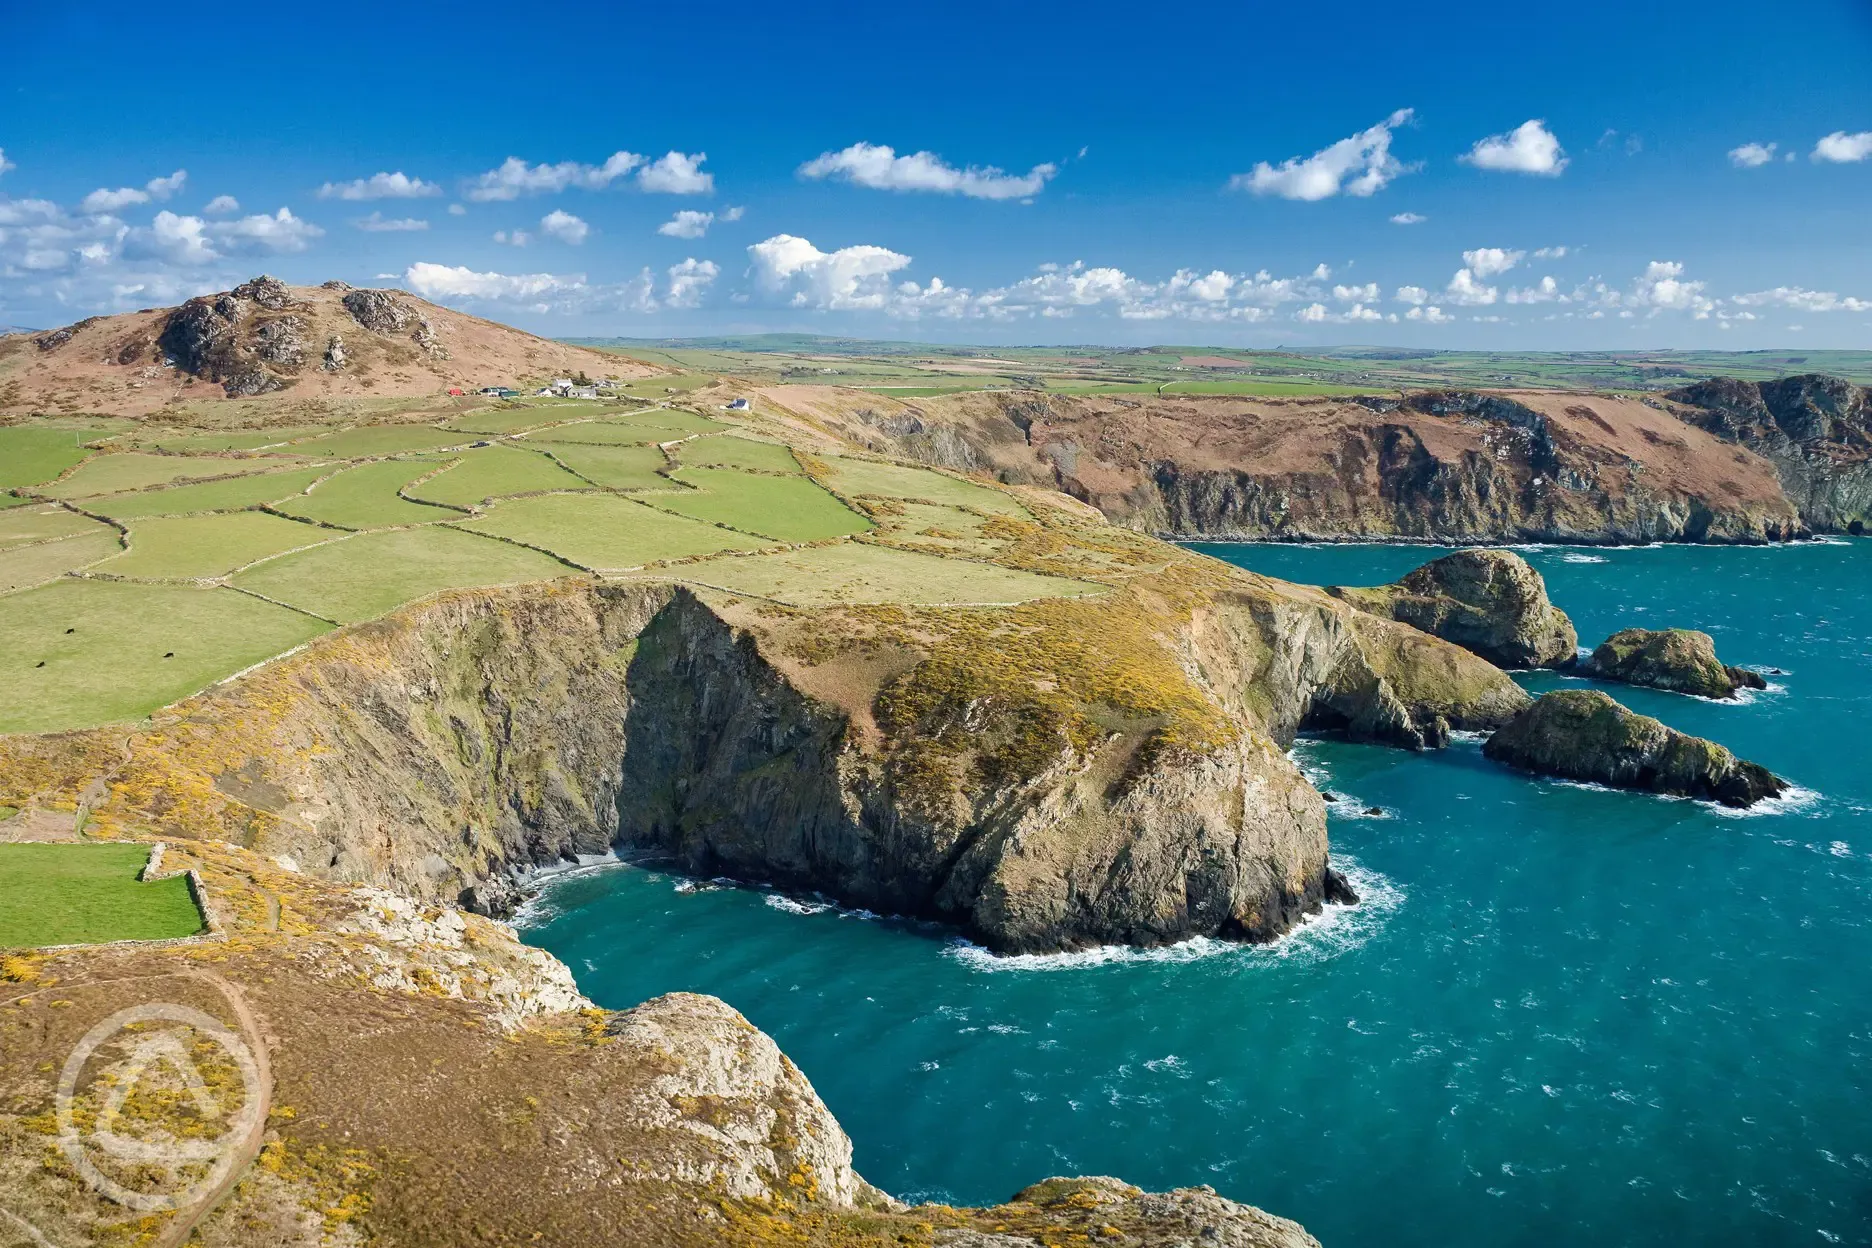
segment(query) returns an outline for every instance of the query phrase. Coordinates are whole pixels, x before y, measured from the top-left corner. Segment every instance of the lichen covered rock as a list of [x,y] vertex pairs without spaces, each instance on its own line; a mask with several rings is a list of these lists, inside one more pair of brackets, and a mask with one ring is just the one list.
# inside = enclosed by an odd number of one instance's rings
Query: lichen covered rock
[[1767,681],[1755,671],[1722,663],[1716,655],[1714,641],[1706,632],[1682,629],[1650,630],[1631,628],[1617,632],[1600,644],[1580,666],[1585,673],[1607,680],[1717,699],[1733,698],[1741,688],[1765,689]]
[[1757,764],[1741,760],[1719,744],[1673,730],[1656,719],[1634,713],[1600,691],[1564,690],[1548,693],[1494,734],[1483,747],[1487,757],[1516,769],[1573,780],[1712,801],[1741,808],[1786,793],[1788,784]]
[[1397,620],[1465,648],[1502,668],[1557,667],[1574,659],[1578,636],[1568,616],[1549,601],[1542,576],[1519,555],[1503,550],[1464,550],[1431,561],[1392,585],[1371,588],[1329,587],[1328,592],[1367,612]]
[[343,294],[342,302],[355,320],[366,329],[378,333],[391,333],[410,326],[414,313],[389,291],[377,289],[355,289]]

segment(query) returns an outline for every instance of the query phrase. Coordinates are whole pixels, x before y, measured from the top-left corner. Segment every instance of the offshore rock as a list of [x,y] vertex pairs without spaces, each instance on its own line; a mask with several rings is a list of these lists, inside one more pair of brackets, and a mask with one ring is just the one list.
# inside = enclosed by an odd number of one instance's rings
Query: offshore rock
[[1600,691],[1564,690],[1548,693],[1493,735],[1484,746],[1485,756],[1516,769],[1565,779],[1712,801],[1739,808],[1785,793],[1789,785],[1761,766],[1739,759],[1721,745],[1673,730],[1656,719],[1634,713]]
[[1713,639],[1705,632],[1681,629],[1651,630],[1632,628],[1619,631],[1602,643],[1579,666],[1584,673],[1602,679],[1716,699],[1734,698],[1741,688],[1765,689],[1767,681],[1752,670],[1721,663],[1716,654]]
[[1327,592],[1365,611],[1399,621],[1460,646],[1503,668],[1554,667],[1571,661],[1576,655],[1577,633],[1567,616],[1549,601],[1542,576],[1519,555],[1503,550],[1465,550],[1431,561],[1392,585],[1370,588],[1328,587]]

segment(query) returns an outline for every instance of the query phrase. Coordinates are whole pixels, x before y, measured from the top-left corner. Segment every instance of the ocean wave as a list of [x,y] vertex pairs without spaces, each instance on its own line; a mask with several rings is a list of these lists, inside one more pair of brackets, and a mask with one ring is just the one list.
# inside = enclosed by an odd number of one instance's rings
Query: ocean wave
[[944,952],[973,971],[991,972],[1054,972],[1133,964],[1175,964],[1226,958],[1248,967],[1322,961],[1354,951],[1378,934],[1407,897],[1404,889],[1394,881],[1348,857],[1335,854],[1331,863],[1351,884],[1362,900],[1351,906],[1328,903],[1281,938],[1266,944],[1250,944],[1199,936],[1170,945],[1151,948],[1110,945],[1062,953],[1001,955],[962,939],[952,942]]
[[1824,798],[1820,792],[1791,784],[1787,791],[1779,797],[1765,799],[1745,808],[1734,808],[1712,803],[1704,803],[1713,813],[1726,818],[1751,818],[1809,813],[1816,814]]
[[1561,555],[1562,562],[1580,564],[1602,564],[1608,562],[1605,556],[1572,552]]
[[1314,754],[1318,742],[1301,737],[1288,751],[1288,756],[1325,800],[1329,813],[1341,819],[1389,819],[1397,817],[1394,812],[1368,802],[1346,792],[1334,783],[1329,769]]

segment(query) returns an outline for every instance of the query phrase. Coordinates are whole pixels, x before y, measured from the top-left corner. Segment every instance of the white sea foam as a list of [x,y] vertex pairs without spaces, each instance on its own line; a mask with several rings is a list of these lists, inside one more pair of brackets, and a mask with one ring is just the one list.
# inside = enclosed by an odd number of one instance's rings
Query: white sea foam
[[1803,814],[1816,815],[1824,797],[1820,792],[1791,784],[1787,791],[1779,797],[1765,799],[1745,808],[1734,808],[1712,803],[1705,803],[1712,812],[1726,818],[1749,818]]
[[1607,559],[1601,555],[1597,555],[1572,552],[1561,556],[1563,562],[1579,564],[1599,564],[1606,563]]
[[1327,798],[1327,809],[1334,816],[1344,819],[1390,819],[1396,817],[1394,813],[1347,793],[1333,782],[1330,772],[1318,759],[1314,752],[1318,743],[1310,739],[1302,738],[1296,740],[1288,755],[1309,782]]
[[1407,897],[1403,888],[1384,875],[1366,869],[1349,857],[1334,855],[1333,865],[1351,884],[1362,900],[1354,906],[1330,904],[1272,943],[1257,945],[1198,936],[1172,945],[1152,948],[1110,945],[1063,953],[999,955],[965,940],[955,940],[944,952],[971,969],[988,972],[1077,970],[1118,964],[1183,963],[1224,957],[1248,966],[1274,966],[1293,960],[1304,962],[1324,960],[1358,949],[1379,933]]
[[836,908],[829,903],[815,902],[803,902],[779,893],[769,892],[764,894],[763,899],[766,905],[786,913],[805,916],[817,915],[831,911]]

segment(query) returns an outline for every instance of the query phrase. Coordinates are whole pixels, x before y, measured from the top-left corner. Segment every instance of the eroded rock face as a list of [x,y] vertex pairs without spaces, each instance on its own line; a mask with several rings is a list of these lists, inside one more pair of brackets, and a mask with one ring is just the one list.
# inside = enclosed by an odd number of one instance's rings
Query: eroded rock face
[[413,342],[433,359],[446,360],[450,358],[450,352],[427,317],[418,317],[417,327],[411,336]]
[[1872,523],[1872,400],[1866,389],[1836,377],[1810,373],[1763,383],[1717,378],[1672,392],[1668,397],[1684,406],[1677,413],[1688,421],[1765,457],[1776,466],[1784,489],[1808,526],[1818,531],[1861,533]]
[[1460,646],[1503,668],[1552,667],[1573,661],[1577,647],[1577,633],[1567,616],[1549,601],[1542,576],[1519,555],[1502,550],[1465,550],[1431,561],[1392,585],[1373,588],[1329,587],[1327,591],[1364,611],[1394,619]]
[[1033,1226],[1036,1219],[1063,1220],[1091,1243],[1102,1239],[1149,1248],[1182,1248],[1187,1245],[1211,1245],[1215,1248],[1319,1248],[1318,1241],[1297,1223],[1222,1197],[1209,1186],[1181,1188],[1165,1193],[1149,1193],[1109,1176],[1076,1178],[1050,1178],[1020,1191],[1008,1203],[986,1211],[983,1221],[1006,1226],[1011,1233],[970,1230],[939,1232],[935,1241],[945,1248],[1028,1248],[1037,1241],[1032,1235],[1019,1233]]
[[267,322],[256,330],[255,354],[266,363],[285,370],[296,370],[303,364],[306,347],[304,336],[307,326],[303,318],[289,315]]
[[1721,745],[1674,730],[1653,718],[1636,714],[1600,691],[1564,690],[1547,693],[1492,736],[1483,751],[1491,759],[1517,769],[1562,778],[1718,802],[1726,806],[1744,807],[1785,793],[1788,784],[1757,764],[1738,759]]
[[353,289],[344,294],[342,302],[355,320],[368,331],[387,334],[403,330],[411,324],[414,313],[389,291],[376,289]]
[[269,275],[261,275],[233,288],[229,293],[232,297],[249,301],[264,309],[275,311],[285,310],[292,302],[290,290],[284,282]]
[[346,366],[346,355],[342,337],[337,335],[331,335],[323,355],[322,368],[326,371],[340,371]]
[[288,289],[276,279],[260,277],[222,294],[191,299],[168,315],[157,338],[157,346],[177,368],[192,375],[221,383],[228,397],[246,397],[285,389],[303,362],[305,321],[297,315],[269,317],[263,313],[286,307],[290,301]]
[[1597,678],[1716,699],[1732,698],[1743,688],[1766,689],[1766,680],[1754,671],[1722,663],[1716,655],[1714,641],[1707,633],[1683,629],[1649,630],[1633,628],[1614,633],[1580,664],[1582,671]]

